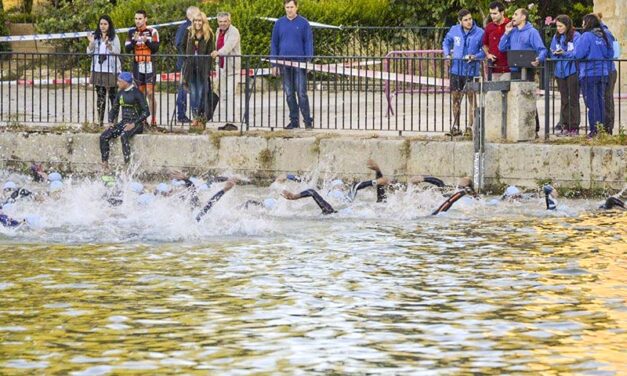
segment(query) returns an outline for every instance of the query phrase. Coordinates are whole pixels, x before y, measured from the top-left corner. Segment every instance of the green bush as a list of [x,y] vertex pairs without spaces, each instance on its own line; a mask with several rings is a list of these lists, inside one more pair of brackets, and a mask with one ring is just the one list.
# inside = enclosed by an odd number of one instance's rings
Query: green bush
[[[0,2],[0,36],[6,36],[10,35],[10,33],[6,24],[5,15],[5,14],[4,10],[2,6],[2,2]],[[11,50],[10,45],[9,43],[0,43],[0,52],[6,52]]]
[[6,19],[8,22],[15,23],[34,23],[36,19],[35,15],[27,13],[19,12],[7,12],[6,15]]

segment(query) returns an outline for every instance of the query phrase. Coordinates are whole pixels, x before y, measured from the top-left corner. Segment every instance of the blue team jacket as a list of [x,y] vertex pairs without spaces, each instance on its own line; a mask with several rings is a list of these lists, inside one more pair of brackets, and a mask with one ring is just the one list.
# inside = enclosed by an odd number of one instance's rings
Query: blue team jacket
[[[482,48],[482,40],[484,33],[483,29],[475,25],[467,32],[464,31],[462,26],[459,24],[452,27],[445,36],[442,46],[443,50],[445,56],[451,55],[452,61],[450,72],[456,75],[474,77],[479,75],[480,69],[480,61],[485,58],[485,53]],[[468,55],[475,55],[475,61],[469,62],[463,58]]]
[[[558,60],[555,64],[555,77],[562,79],[577,73],[577,63],[571,59],[574,59],[574,46],[575,42],[580,36],[579,32],[574,33],[573,41],[566,43],[566,35],[555,35],[552,40],[550,45],[551,57],[556,60]],[[565,54],[557,55],[552,53],[557,50],[558,43],[564,53]]]

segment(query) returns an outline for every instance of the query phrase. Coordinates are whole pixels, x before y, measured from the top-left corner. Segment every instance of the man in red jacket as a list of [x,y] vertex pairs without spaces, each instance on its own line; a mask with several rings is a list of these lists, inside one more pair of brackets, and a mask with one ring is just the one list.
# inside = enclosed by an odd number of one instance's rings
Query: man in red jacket
[[500,41],[505,31],[505,27],[510,21],[504,14],[505,7],[500,1],[494,1],[489,4],[489,10],[492,21],[486,25],[482,42],[487,60],[491,63],[490,72],[493,80],[505,79],[509,79],[509,70],[506,53],[501,52],[498,47]]

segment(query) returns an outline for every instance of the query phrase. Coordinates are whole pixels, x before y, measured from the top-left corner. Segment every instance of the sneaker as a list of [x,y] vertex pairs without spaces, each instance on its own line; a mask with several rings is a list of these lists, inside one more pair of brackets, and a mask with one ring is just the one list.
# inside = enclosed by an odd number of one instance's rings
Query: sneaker
[[284,129],[292,129],[299,128],[299,124],[297,123],[295,123],[291,122],[291,123],[284,127]]
[[218,130],[223,131],[237,131],[238,129],[236,125],[229,123],[228,123],[223,126],[219,127],[218,126]]
[[472,138],[473,136],[472,129],[470,128],[466,128],[464,131],[463,136],[466,137]]
[[587,136],[588,139],[591,139],[597,136],[597,132],[596,131],[592,131],[588,133]]
[[462,133],[457,127],[453,127],[447,134],[446,132],[446,136],[451,136],[451,137],[455,136],[459,136],[463,134]]
[[314,129],[313,128],[313,124],[311,123],[306,123],[305,125],[305,129],[310,130]]
[[193,121],[187,117],[181,117],[183,118],[178,118],[177,122],[182,123],[190,123]]

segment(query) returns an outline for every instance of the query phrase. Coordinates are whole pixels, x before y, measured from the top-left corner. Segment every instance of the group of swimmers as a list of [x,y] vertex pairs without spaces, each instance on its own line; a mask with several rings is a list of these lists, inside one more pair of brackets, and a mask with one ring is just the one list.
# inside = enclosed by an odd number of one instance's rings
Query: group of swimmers
[[[129,183],[128,188],[137,195],[137,202],[147,206],[159,196],[177,196],[188,203],[191,210],[198,210],[195,219],[199,222],[227,192],[231,190],[238,182],[236,178],[214,177],[205,182],[177,171],[171,174],[172,180],[171,184],[163,183],[158,184],[153,191],[146,189],[143,184],[136,182]],[[325,195],[335,201],[340,202],[340,206],[334,207],[313,187],[296,193],[286,190],[281,191],[281,196],[288,200],[312,199],[325,215],[337,213],[347,208],[354,202],[359,191],[368,188],[376,189],[376,202],[386,202],[386,190],[393,182],[381,173],[381,169],[375,161],[367,160],[367,167],[374,172],[374,179],[356,182],[349,185],[338,179],[331,182],[332,189]],[[5,182],[3,188],[4,198],[0,205],[0,224],[6,227],[17,227],[29,222],[25,219],[19,220],[8,216],[2,211],[19,200],[30,200],[43,201],[58,194],[63,188],[62,175],[56,172],[46,173],[40,165],[32,165],[31,170],[32,177],[35,182],[48,182],[48,189],[43,193],[35,193],[25,188],[19,187],[12,181]],[[456,190],[431,213],[435,215],[446,212],[458,201],[465,196],[476,199],[480,197],[475,191],[472,179],[466,177],[459,179]],[[124,196],[120,181],[112,176],[103,176],[102,181],[108,189],[102,198],[111,206],[120,206],[124,201]],[[409,184],[415,185],[428,184],[444,191],[447,188],[442,180],[432,176],[417,176],[409,179]],[[532,196],[524,194],[516,186],[509,186],[499,200],[516,201],[528,201]],[[557,210],[557,192],[551,185],[544,185],[543,192],[547,210]],[[607,210],[625,210],[625,204],[619,194],[606,199],[599,209]],[[216,193],[202,206],[198,193],[209,189],[209,185],[214,183],[224,183],[221,189]],[[254,206],[272,209],[276,204],[276,199],[268,198],[262,201],[256,200],[247,200],[241,207],[246,208]],[[303,179],[296,175],[288,174],[277,177],[276,182],[282,183],[289,181],[302,183]]]

